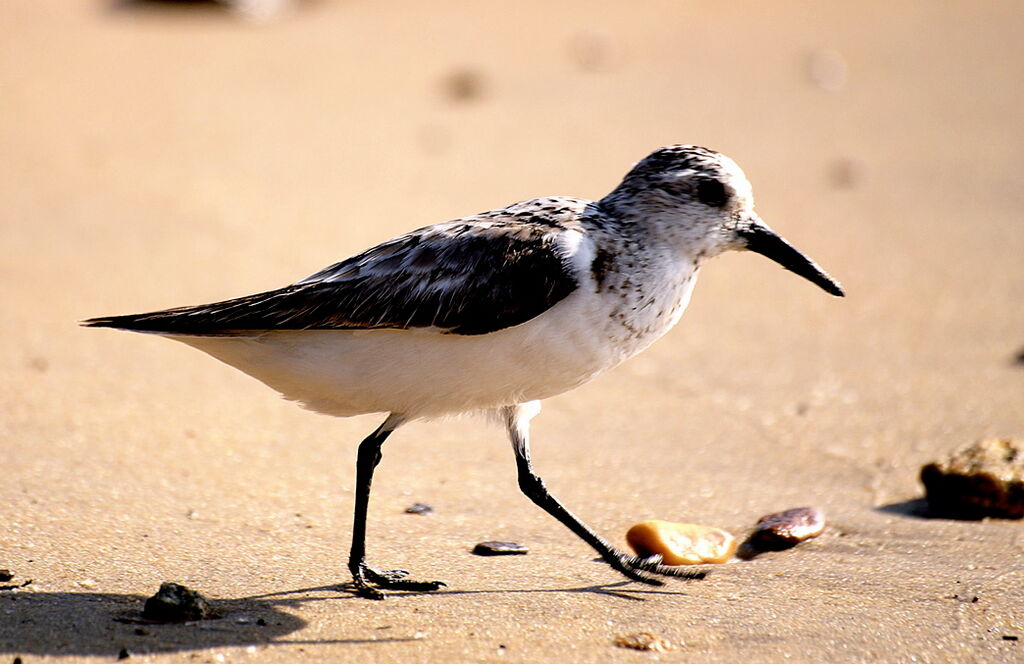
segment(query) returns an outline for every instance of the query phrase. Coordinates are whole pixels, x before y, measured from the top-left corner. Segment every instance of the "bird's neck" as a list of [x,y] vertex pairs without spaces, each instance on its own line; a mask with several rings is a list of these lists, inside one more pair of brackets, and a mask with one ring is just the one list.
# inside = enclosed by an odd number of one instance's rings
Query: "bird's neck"
[[704,261],[721,253],[725,249],[716,234],[709,234],[703,226],[695,225],[682,218],[677,209],[644,201],[627,206],[622,205],[621,200],[613,199],[611,208],[605,205],[606,198],[600,202],[610,220],[613,231],[625,237],[633,238],[643,252],[653,254],[659,254],[664,258],[671,258],[669,262],[659,261],[661,265],[692,263],[695,269],[700,267]]

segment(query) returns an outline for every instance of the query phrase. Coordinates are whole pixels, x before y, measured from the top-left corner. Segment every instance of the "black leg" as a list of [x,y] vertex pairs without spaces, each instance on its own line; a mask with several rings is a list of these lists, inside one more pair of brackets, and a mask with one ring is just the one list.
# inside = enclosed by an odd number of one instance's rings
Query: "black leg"
[[444,586],[443,582],[436,581],[422,582],[405,579],[408,573],[404,570],[377,570],[366,564],[365,556],[366,519],[373,474],[381,459],[381,447],[392,432],[406,419],[402,415],[391,414],[381,426],[361,442],[358,449],[352,541],[348,565],[357,591],[361,596],[373,599],[383,599],[386,595],[380,588],[389,589],[419,591],[432,591]]
[[652,585],[662,585],[662,581],[645,573],[688,579],[700,579],[706,575],[702,572],[697,572],[660,564],[660,559],[643,559],[618,550],[561,504],[547,489],[542,479],[534,472],[530,456],[529,439],[529,421],[540,409],[535,402],[504,408],[504,414],[508,433],[516,455],[519,485],[524,494],[536,504],[554,517],[592,547],[610,565],[628,578]]

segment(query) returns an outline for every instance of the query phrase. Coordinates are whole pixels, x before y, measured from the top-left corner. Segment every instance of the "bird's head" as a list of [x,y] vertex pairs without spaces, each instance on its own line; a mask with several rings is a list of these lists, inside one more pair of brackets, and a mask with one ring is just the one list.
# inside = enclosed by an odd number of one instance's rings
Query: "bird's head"
[[841,286],[819,267],[768,227],[755,212],[751,186],[742,170],[732,159],[709,149],[691,145],[673,145],[658,149],[634,166],[617,188],[601,201],[600,205],[619,217],[634,219],[653,227],[654,231],[687,248],[698,261],[729,250],[749,250],[763,255],[816,284],[832,295],[844,295]]

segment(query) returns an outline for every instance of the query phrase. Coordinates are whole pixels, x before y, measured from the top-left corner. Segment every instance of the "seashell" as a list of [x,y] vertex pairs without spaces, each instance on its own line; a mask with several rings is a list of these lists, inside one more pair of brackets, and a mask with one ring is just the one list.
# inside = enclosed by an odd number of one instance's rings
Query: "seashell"
[[800,507],[766,515],[758,520],[755,530],[748,541],[759,550],[780,550],[792,547],[801,542],[821,534],[825,526],[825,516],[821,510],[811,507]]

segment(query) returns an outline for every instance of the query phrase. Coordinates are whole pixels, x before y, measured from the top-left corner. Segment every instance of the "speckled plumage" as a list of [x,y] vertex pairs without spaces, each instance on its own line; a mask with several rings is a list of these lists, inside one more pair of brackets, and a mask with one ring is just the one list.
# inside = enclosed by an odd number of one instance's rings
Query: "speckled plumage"
[[[711,182],[726,174],[716,153],[692,146],[672,146],[659,150],[633,168],[615,191],[598,203],[563,196],[541,198],[422,228],[385,242],[286,287],[226,301],[141,314],[91,319],[87,324],[174,335],[233,335],[273,330],[433,328],[445,334],[485,334],[523,323],[549,309],[578,287],[581,277],[596,280],[599,292],[616,292],[650,307],[654,296],[642,277],[651,275],[651,258],[657,258],[642,217],[671,208],[673,194],[691,195],[689,184],[662,182],[662,173],[686,170]],[[575,274],[569,258],[578,241],[576,234],[594,240],[595,259],[588,274]]]
[[437,584],[402,581],[399,574],[374,570],[365,564],[362,545],[370,479],[384,438],[409,419],[469,411],[492,411],[503,419],[516,452],[522,491],[593,546],[605,561],[630,578],[654,584],[649,574],[687,576],[653,561],[640,561],[616,550],[553,499],[533,471],[529,456],[528,423],[539,409],[538,401],[575,388],[642,350],[674,326],[686,308],[700,268],[706,260],[729,249],[749,249],[765,255],[836,295],[843,294],[837,283],[764,225],[754,211],[750,186],[740,168],[727,157],[697,146],[666,146],[632,167],[618,187],[598,202],[566,197],[540,198],[416,230],[383,243],[283,288],[216,303],[140,314],[91,319],[84,324],[160,334],[195,347],[255,377],[308,408],[337,416],[389,412],[388,420],[360,446],[355,528],[349,566],[360,594],[381,596],[374,587],[436,590]]
[[241,335],[276,330],[331,330],[431,328],[443,334],[482,335],[526,322],[552,306],[574,290],[578,284],[567,263],[564,234],[580,232],[580,202],[570,199],[542,199],[419,229],[383,243],[322,270],[294,284],[276,290],[210,304],[94,320],[91,324],[170,334],[199,335]]

